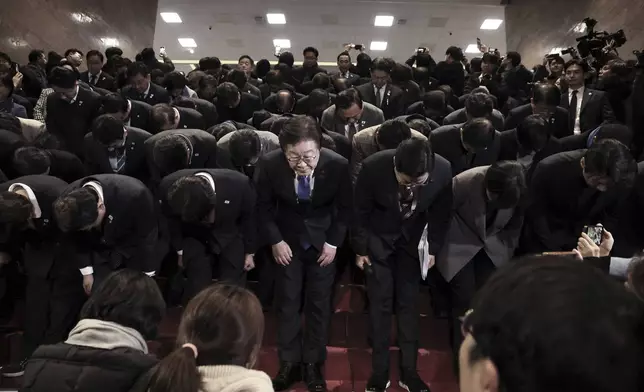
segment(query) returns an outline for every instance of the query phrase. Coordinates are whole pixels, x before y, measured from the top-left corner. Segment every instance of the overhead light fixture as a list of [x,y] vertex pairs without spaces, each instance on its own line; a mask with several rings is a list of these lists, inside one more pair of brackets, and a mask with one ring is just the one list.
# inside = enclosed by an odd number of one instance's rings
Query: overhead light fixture
[[480,29],[485,30],[497,30],[503,22],[503,20],[499,19],[486,19],[481,26]]
[[469,44],[465,50],[465,53],[475,54],[476,53],[481,53],[478,47],[478,45],[474,44]]
[[379,27],[391,27],[393,24],[394,20],[394,16],[386,15],[378,15],[380,16],[376,16],[374,22],[374,26]]
[[72,19],[78,23],[91,23],[93,20],[90,16],[84,13],[79,13],[75,12],[71,14]]
[[370,50],[375,51],[383,51],[387,49],[387,42],[383,41],[372,41],[370,44]]
[[291,48],[291,43],[289,39],[274,39],[273,42],[274,47],[278,47],[280,48],[287,49]]
[[267,22],[270,24],[286,24],[286,19],[284,14],[282,13],[268,13],[267,15],[266,13]]
[[161,12],[160,15],[164,21],[164,22],[169,23],[182,23],[182,19],[180,17],[178,13],[172,12]]
[[178,41],[182,47],[187,48],[193,48],[197,47],[197,45],[194,39],[192,38],[178,38]]
[[117,39],[115,38],[109,38],[105,37],[100,39],[105,46],[112,47],[118,47],[119,45],[119,43]]

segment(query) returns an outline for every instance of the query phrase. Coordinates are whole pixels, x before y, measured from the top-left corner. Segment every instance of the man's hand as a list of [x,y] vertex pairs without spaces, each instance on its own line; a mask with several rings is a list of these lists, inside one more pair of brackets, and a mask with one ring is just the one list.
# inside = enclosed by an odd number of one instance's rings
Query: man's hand
[[255,268],[254,257],[254,256],[250,254],[246,254],[245,256],[244,263],[244,271],[249,271]]
[[274,258],[277,263],[283,266],[289,265],[290,262],[293,256],[293,254],[289,246],[284,240],[279,243],[272,245],[272,253]]
[[590,237],[586,233],[582,233],[580,238],[578,240],[578,245],[577,249],[583,258],[594,257],[600,257],[600,247],[596,245]]
[[83,287],[85,292],[88,297],[91,293],[94,281],[93,274],[88,274],[90,275],[84,275],[83,278]]
[[337,249],[332,247],[325,243],[323,247],[323,249],[317,261],[320,265],[322,267],[324,267],[330,264],[334,261]]
[[368,256],[366,256],[356,255],[356,266],[362,270],[364,270],[365,265],[371,265],[371,263]]
[[13,77],[13,84],[15,89],[18,89],[22,87],[23,74],[19,72],[17,72]]
[[605,257],[609,256],[611,251],[614,244],[614,239],[611,233],[609,232],[604,228],[602,237],[602,241],[599,247],[600,251],[600,257]]

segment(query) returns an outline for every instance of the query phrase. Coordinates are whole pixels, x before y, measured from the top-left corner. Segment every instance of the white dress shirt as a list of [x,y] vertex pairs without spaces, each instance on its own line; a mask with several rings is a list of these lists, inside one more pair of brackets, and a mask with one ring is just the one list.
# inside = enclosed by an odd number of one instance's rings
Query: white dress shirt
[[23,190],[27,195],[29,200],[33,207],[33,217],[37,219],[41,217],[42,213],[37,199],[32,189],[28,186],[24,184],[20,183],[14,183],[9,187],[8,192],[15,192],[19,190]]
[[[585,87],[583,86],[577,89],[577,104],[575,116],[574,129],[574,134],[581,134],[580,123],[580,118],[581,106],[584,94]],[[569,87],[568,97],[569,101],[569,105],[571,104],[573,95],[573,89]]]

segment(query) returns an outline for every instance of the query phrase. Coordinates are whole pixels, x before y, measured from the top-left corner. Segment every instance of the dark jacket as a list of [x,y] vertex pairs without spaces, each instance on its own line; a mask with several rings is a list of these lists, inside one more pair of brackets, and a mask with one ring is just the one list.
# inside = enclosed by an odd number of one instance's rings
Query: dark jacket
[[47,75],[45,69],[36,64],[30,63],[20,68],[20,70],[23,75],[22,88],[26,96],[33,99],[38,99],[42,90],[47,87]]
[[50,149],[46,151],[50,158],[50,170],[48,174],[51,176],[59,178],[68,183],[75,181],[87,175],[85,168],[79,157],[67,151]]
[[[498,161],[502,161],[506,160],[511,161],[515,161],[520,153],[519,148],[519,144],[517,140],[517,131],[515,129],[500,133],[500,148]],[[561,144],[559,140],[551,136],[549,140],[544,148],[534,154],[532,162],[526,172],[526,179],[529,183],[533,173],[536,167],[540,161],[554,154],[561,152],[562,150]]]
[[151,355],[147,355],[135,350],[124,348],[120,349],[108,350],[59,343],[55,345],[47,345],[39,347],[30,359],[26,368],[21,391],[26,392],[90,392],[145,391],[147,387],[148,371],[158,363],[157,359]]
[[[467,114],[464,108],[453,111],[445,117],[443,121],[443,125],[449,125],[462,124],[468,121]],[[497,131],[503,131],[505,126],[505,120],[501,112],[493,108],[493,112],[491,118],[489,118],[492,123]]]
[[450,125],[441,127],[435,130],[430,133],[430,143],[434,152],[448,160],[454,177],[464,171],[474,167],[490,165],[498,160],[500,149],[500,132],[496,131],[493,140],[486,150],[473,153],[466,151],[463,146],[460,131],[461,125]]
[[[592,131],[600,125],[604,123],[612,123],[616,122],[615,116],[609,101],[608,97],[605,92],[585,87],[581,101],[577,103],[581,105],[580,118],[580,128],[581,132]],[[568,110],[570,107],[569,93],[567,91],[562,94],[560,106]],[[569,122],[569,134],[573,134],[574,126],[574,117]]]
[[91,84],[88,71],[84,71],[86,72],[81,73],[80,78],[83,82],[90,84],[92,87],[96,87],[110,91],[116,91],[116,86],[115,79],[111,76],[105,72],[101,72],[99,77],[97,81],[93,84]]
[[[145,183],[149,180],[149,176],[148,167],[146,162],[145,141],[153,135],[143,130],[132,127],[126,127],[127,131],[125,146],[126,159],[122,171],[116,174],[125,175],[136,178]],[[111,174],[115,173],[110,163],[109,158],[108,151],[106,147],[94,139],[93,135],[90,133],[85,136],[84,147],[84,159],[87,170],[90,175],[97,174]]]
[[159,103],[170,103],[170,95],[166,89],[153,83],[150,83],[149,91],[147,95],[140,93],[132,86],[126,87],[121,90],[121,94],[126,98],[133,100],[141,101],[146,103],[152,106]]
[[218,122],[221,123],[230,120],[245,123],[252,117],[254,112],[262,110],[261,99],[254,95],[246,93],[241,93],[241,97],[240,102],[236,108],[231,108],[221,104],[215,99],[215,104],[219,117]]
[[[554,114],[550,119],[549,123],[550,127],[551,135],[557,138],[562,138],[572,134],[572,130],[569,129],[568,122],[568,110],[561,107],[557,107]],[[518,125],[529,116],[533,114],[532,104],[525,104],[509,111],[508,115],[505,121],[505,130],[511,130],[517,128]]]
[[[401,115],[405,114],[405,103],[403,91],[398,87],[390,83],[388,83],[386,87],[380,108],[383,112],[384,116],[386,120],[392,119]],[[363,101],[376,105],[377,99],[375,93],[374,86],[372,83],[368,83],[355,88],[359,91]]]
[[129,101],[131,106],[129,118],[129,124],[125,124],[132,127],[141,129],[150,133],[152,128],[151,115],[151,106],[147,103],[130,99]]

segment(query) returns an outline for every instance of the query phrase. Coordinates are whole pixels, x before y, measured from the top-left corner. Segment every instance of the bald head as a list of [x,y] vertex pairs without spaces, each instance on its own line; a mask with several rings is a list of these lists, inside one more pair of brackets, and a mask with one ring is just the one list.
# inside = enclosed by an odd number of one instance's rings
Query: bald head
[[279,90],[276,95],[276,101],[277,107],[280,113],[291,113],[294,107],[295,103],[295,99],[294,95],[291,91],[287,90]]

